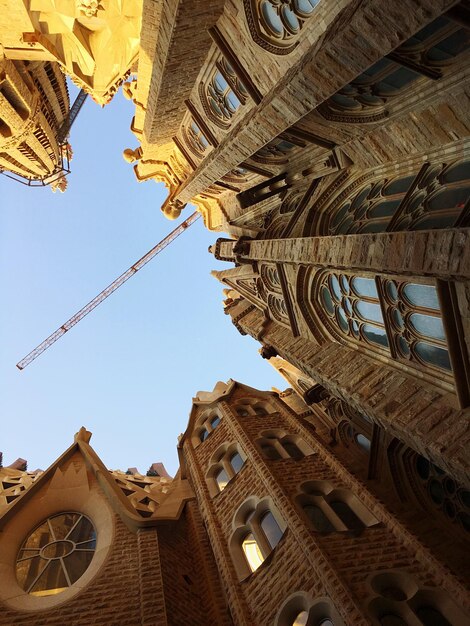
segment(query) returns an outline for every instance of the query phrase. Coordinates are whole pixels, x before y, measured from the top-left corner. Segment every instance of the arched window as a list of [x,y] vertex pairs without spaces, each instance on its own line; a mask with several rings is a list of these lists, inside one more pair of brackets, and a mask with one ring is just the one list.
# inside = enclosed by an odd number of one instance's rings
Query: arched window
[[219,424],[221,420],[218,414],[213,411],[203,414],[198,420],[197,426],[195,427],[192,440],[194,445],[196,446],[204,442],[215,429]]
[[274,54],[288,54],[294,49],[306,20],[312,15],[319,0],[243,0],[249,28],[254,41],[263,48]]
[[282,605],[275,619],[274,626],[343,626],[344,623],[328,598],[318,598],[314,600],[307,592],[298,592],[291,595]]
[[206,84],[200,84],[200,97],[205,111],[210,119],[218,126],[225,129],[229,127],[235,114],[242,105],[246,103],[248,96],[247,90],[242,82],[237,76],[233,68],[224,57],[220,57],[215,63],[214,68]]
[[264,406],[260,405],[255,405],[253,408],[256,415],[261,416],[268,415],[268,412]]
[[262,453],[265,458],[271,460],[290,459],[299,460],[314,453],[313,449],[298,435],[287,434],[281,430],[264,431],[256,442]]
[[367,183],[358,189],[353,183],[351,193],[345,192],[346,198],[337,203],[330,211],[326,228],[323,234],[337,235],[346,234],[403,231],[408,230],[439,229],[468,225],[470,217],[470,160],[461,159],[448,163],[431,165],[426,163],[419,172],[403,174],[397,177],[387,177]]
[[248,406],[244,405],[239,405],[241,406],[236,407],[236,411],[239,416],[242,417],[246,417],[251,414],[250,413],[248,409]]
[[417,33],[391,53],[377,62],[340,90],[318,109],[325,118],[345,123],[374,122],[387,116],[387,104],[405,92],[418,79],[439,79],[455,61],[456,57],[468,48],[469,44],[468,32],[453,21],[441,16]]
[[231,481],[242,468],[246,460],[246,456],[237,443],[223,444],[214,454],[211,458],[206,476],[211,496],[215,495],[226,488],[227,484]]
[[270,499],[259,500],[250,497],[238,510],[234,517],[233,525],[234,529],[230,542],[230,546],[236,568],[241,579],[256,571],[276,547],[281,539],[286,529],[286,525],[270,504]]
[[297,141],[295,143],[285,138],[278,137],[274,139],[265,146],[257,151],[252,157],[253,160],[258,162],[267,164],[276,163],[282,164],[287,162],[288,158],[295,149],[301,147],[305,147],[304,143]]
[[411,624],[419,624],[423,626],[449,626],[467,623],[468,620],[460,609],[448,594],[441,589],[420,586],[417,581],[409,573],[396,570],[392,570],[374,574],[369,582],[375,596],[369,604],[369,613],[383,626],[407,626]]
[[191,120],[185,131],[186,138],[188,145],[192,150],[198,157],[203,158],[206,152],[209,147],[209,143],[206,137],[203,132],[195,121],[191,117]]
[[257,416],[261,417],[273,413],[275,409],[271,405],[268,401],[265,400],[261,401],[255,399],[251,400],[244,400],[234,405],[233,409],[239,417]]
[[301,494],[297,497],[297,501],[313,529],[319,533],[343,532],[352,531],[359,532],[378,523],[377,519],[370,513],[352,492],[346,489],[336,488],[328,481],[312,481],[301,485]]
[[313,291],[321,308],[322,317],[329,331],[335,336],[372,346],[396,360],[412,364],[424,369],[429,368],[450,373],[451,365],[437,292],[435,285],[378,277],[360,276],[344,273],[326,272],[321,274],[314,287]]
[[356,431],[356,430],[349,421],[343,420],[338,426],[338,432],[343,443],[347,446],[354,445],[361,449],[361,451],[368,453],[370,452],[371,444],[371,440],[363,434]]

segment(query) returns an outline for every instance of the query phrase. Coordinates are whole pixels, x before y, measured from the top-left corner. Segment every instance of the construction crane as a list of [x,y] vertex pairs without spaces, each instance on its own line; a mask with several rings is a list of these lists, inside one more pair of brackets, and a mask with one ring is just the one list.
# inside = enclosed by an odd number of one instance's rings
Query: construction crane
[[64,143],[70,132],[72,126],[86,99],[88,94],[82,89],[81,89],[76,97],[72,106],[70,109],[68,114],[64,120],[58,132],[58,143],[60,144]]
[[172,242],[185,230],[195,222],[200,216],[199,212],[195,212],[178,226],[164,238],[154,247],[109,285],[87,304],[34,349],[16,365],[18,369],[22,370],[53,344],[68,331],[113,293]]

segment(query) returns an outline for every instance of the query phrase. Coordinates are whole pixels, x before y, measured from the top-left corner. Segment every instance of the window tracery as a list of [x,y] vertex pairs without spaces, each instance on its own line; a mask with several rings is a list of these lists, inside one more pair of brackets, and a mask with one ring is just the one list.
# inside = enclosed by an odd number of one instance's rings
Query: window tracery
[[343,532],[352,531],[361,532],[366,528],[377,524],[378,520],[374,517],[351,491],[341,488],[335,488],[329,481],[312,481],[301,485],[301,493],[296,500],[315,531],[321,533]]
[[255,161],[266,164],[282,164],[287,162],[288,158],[295,149],[301,147],[305,147],[305,144],[299,142],[295,143],[284,137],[277,137],[256,152],[251,158]]
[[251,34],[255,42],[263,48],[274,54],[287,54],[291,52],[297,43],[301,31],[305,23],[312,15],[320,0],[244,0],[245,11]]
[[362,433],[358,432],[349,422],[344,421],[338,425],[338,430],[341,440],[345,443],[346,447],[351,445],[355,446],[365,453],[369,454],[371,446],[371,440]]
[[234,443],[229,445],[225,444],[220,448],[216,452],[211,459],[209,468],[207,472],[207,479],[210,493],[213,496],[225,489],[227,485],[238,473],[242,468],[246,460],[246,456],[235,442]]
[[248,98],[248,92],[242,81],[238,77],[232,66],[222,55],[216,62],[213,70],[206,84],[201,83],[199,90],[202,104],[207,115],[215,124],[222,128],[227,129],[230,125],[234,116],[240,107],[245,104]]
[[368,344],[388,353],[395,359],[406,363],[410,362],[424,368],[432,367],[445,372],[451,372],[451,366],[437,293],[434,285],[388,279],[380,277],[374,278],[343,273],[325,272],[319,278],[317,291],[324,318],[332,334]]
[[368,182],[334,207],[329,213],[327,232],[332,235],[394,231],[448,228],[467,225],[470,218],[470,162],[467,158],[447,163],[423,166],[419,172]]
[[434,79],[441,78],[447,69],[463,51],[467,50],[470,42],[468,31],[442,15],[409,39],[386,57],[381,59],[332,96],[328,101],[319,107],[319,111],[325,118],[346,123],[374,122],[384,118],[387,114],[387,105],[390,101],[403,94],[416,80],[429,78]]
[[242,580],[258,569],[276,547],[283,536],[286,529],[286,525],[277,513],[271,506],[269,499],[258,500],[254,498],[250,498],[240,506],[234,517],[233,524],[234,530],[230,542],[231,549],[235,564]]
[[206,152],[209,147],[209,142],[203,132],[192,117],[189,124],[185,130],[185,138],[187,143],[189,147],[199,158],[203,158]]
[[44,596],[58,593],[73,585],[84,573],[90,564],[96,550],[96,532],[90,520],[80,513],[67,512],[49,517],[36,528],[26,539],[21,547],[17,558],[16,567],[17,580],[22,588],[31,595]]

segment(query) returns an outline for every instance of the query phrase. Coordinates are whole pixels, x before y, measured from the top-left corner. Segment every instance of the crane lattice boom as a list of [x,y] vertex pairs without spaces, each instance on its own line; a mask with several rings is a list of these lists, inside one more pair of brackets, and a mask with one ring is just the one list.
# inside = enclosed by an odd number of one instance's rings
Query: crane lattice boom
[[194,212],[190,217],[183,222],[171,232],[155,246],[86,305],[60,327],[19,362],[17,364],[18,369],[22,370],[47,349],[95,308],[128,280],[132,276],[136,273],[180,235],[186,229],[194,223],[200,216],[199,212]]

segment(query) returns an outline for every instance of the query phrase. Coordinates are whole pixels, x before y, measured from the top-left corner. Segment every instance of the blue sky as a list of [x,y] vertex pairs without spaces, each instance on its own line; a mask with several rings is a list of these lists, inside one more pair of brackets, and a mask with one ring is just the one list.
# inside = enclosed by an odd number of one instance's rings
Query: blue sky
[[[165,187],[152,181],[137,183],[131,166],[122,159],[122,149],[138,145],[129,128],[134,108],[120,94],[103,110],[88,98],[72,130],[70,141],[74,151],[68,191],[54,194],[47,188],[29,189],[0,175],[0,287],[3,304],[0,308],[0,445],[6,466],[20,456],[29,460],[29,469],[46,468],[69,446],[76,431],[83,425],[93,432],[92,444],[106,465],[113,469],[135,466],[144,472],[152,462],[162,460],[172,475],[177,469],[176,443],[178,434],[185,430],[192,398],[198,390],[211,390],[217,381],[233,378],[262,389],[286,388],[285,382],[257,352],[259,345],[249,337],[241,337],[222,308],[222,285],[209,275],[212,268],[229,268],[230,264],[217,262],[206,250],[219,234],[206,231],[200,219],[163,252],[21,373],[14,365],[176,226],[161,215],[160,206],[166,195]],[[188,206],[181,219],[191,215]]]

